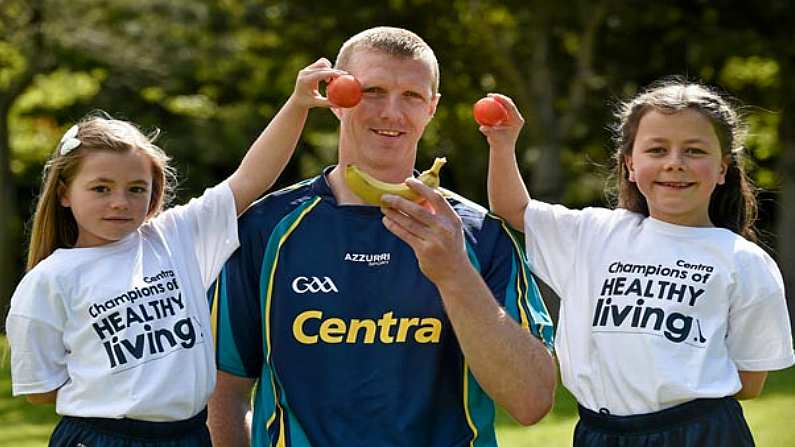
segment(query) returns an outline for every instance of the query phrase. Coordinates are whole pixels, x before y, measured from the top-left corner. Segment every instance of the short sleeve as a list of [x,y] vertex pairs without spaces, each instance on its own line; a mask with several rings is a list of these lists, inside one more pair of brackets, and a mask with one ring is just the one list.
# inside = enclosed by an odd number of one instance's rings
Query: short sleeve
[[66,314],[63,301],[57,287],[49,276],[44,274],[38,269],[33,269],[22,281],[12,297],[11,306],[6,322],[6,330],[11,352],[12,391],[14,395],[40,393],[48,392],[56,389],[68,379],[66,364],[67,351],[63,341],[63,331],[66,319]]
[[[756,274],[757,278],[746,277],[743,284],[733,296],[729,312],[728,332],[726,340],[730,355],[740,371],[767,371],[783,369],[795,364],[789,315],[786,304],[783,282],[779,271],[773,260],[766,256],[764,260],[759,260],[757,266],[764,265],[768,267],[767,272]],[[748,269],[759,273],[759,268]]]
[[9,343],[11,347],[11,360],[12,392],[13,396],[48,392],[57,389],[67,381],[68,377],[66,365],[66,349],[63,343],[62,333],[51,326],[41,322],[14,315],[10,315],[7,320],[6,326]]
[[546,345],[547,349],[552,350],[554,333],[552,322],[534,279],[527,264],[520,242],[506,225],[500,221],[500,226],[488,266],[481,274],[495,298],[504,308],[508,314],[524,328],[528,329]]
[[227,181],[208,189],[199,197],[190,200],[187,204],[171,208],[158,217],[154,224],[165,231],[167,240],[179,240],[193,248],[200,269],[203,287],[207,288],[218,275],[224,263],[239,245],[237,230],[237,215],[233,192]]
[[567,283],[573,276],[578,247],[577,241],[582,212],[578,210],[571,210],[560,205],[553,205],[531,199],[525,210],[524,217],[524,226],[526,254],[532,271],[561,297],[565,296],[564,290]]

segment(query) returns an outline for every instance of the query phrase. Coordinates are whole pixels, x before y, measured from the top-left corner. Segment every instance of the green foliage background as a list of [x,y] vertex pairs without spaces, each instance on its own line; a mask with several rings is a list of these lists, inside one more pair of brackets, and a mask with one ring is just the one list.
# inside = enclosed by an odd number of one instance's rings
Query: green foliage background
[[[297,71],[322,56],[333,60],[344,38],[376,24],[410,28],[431,43],[440,62],[442,102],[421,143],[418,167],[429,166],[435,156],[446,156],[449,162],[442,174],[442,184],[484,204],[488,148],[471,117],[471,105],[488,91],[500,91],[514,98],[528,122],[517,146],[523,173],[534,196],[576,207],[605,204],[605,175],[611,160],[611,107],[652,81],[674,73],[713,84],[740,99],[751,130],[748,142],[749,169],[762,191],[760,223],[765,243],[780,263],[788,290],[795,290],[795,118],[795,44],[789,24],[795,23],[795,8],[789,0],[734,1],[544,0],[410,0],[317,2],[305,0],[0,0],[0,309],[5,309],[14,287],[23,274],[26,226],[33,208],[43,164],[64,131],[88,112],[99,109],[140,124],[145,130],[162,129],[160,144],[173,156],[181,178],[178,203],[231,174],[247,148],[291,92]],[[283,187],[335,163],[337,120],[326,110],[312,111],[299,148],[276,186]]]
[[[605,177],[612,159],[610,126],[613,106],[655,80],[675,74],[707,82],[738,98],[750,127],[748,168],[762,191],[760,222],[764,242],[780,262],[789,291],[795,289],[795,235],[783,230],[795,226],[795,56],[795,44],[785,23],[795,23],[795,7],[787,0],[740,1],[538,0],[391,0],[374,3],[357,0],[326,2],[274,0],[0,0],[0,214],[0,305],[6,303],[23,270],[25,227],[33,208],[43,164],[65,129],[89,112],[99,109],[140,124],[145,130],[162,129],[160,142],[173,157],[182,179],[178,201],[183,201],[231,174],[250,143],[291,93],[297,71],[322,56],[333,60],[341,43],[356,32],[375,25],[394,25],[414,30],[430,43],[440,60],[442,102],[422,141],[417,166],[428,166],[435,156],[446,156],[449,162],[441,176],[444,185],[480,203],[485,203],[486,144],[471,117],[471,105],[488,91],[500,91],[514,98],[528,122],[517,146],[522,171],[534,197],[577,207],[605,204]],[[281,187],[313,174],[335,161],[337,122],[329,110],[312,111],[298,151],[276,186]]]

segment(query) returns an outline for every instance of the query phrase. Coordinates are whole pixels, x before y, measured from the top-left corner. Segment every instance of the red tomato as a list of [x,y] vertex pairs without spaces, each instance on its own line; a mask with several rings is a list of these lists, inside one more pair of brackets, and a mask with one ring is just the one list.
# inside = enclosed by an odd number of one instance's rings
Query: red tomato
[[480,125],[491,126],[499,125],[508,118],[507,111],[504,106],[494,99],[490,97],[486,97],[481,99],[474,104],[473,111],[474,118]]
[[362,95],[361,85],[357,79],[351,75],[342,75],[332,80],[327,87],[327,99],[336,106],[346,108],[354,107],[360,102]]

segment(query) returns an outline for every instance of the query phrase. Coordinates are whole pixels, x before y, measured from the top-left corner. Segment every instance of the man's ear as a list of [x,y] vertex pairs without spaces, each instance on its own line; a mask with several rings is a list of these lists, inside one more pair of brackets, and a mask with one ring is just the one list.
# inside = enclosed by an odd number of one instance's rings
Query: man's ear
[[635,176],[634,165],[633,160],[631,155],[625,155],[624,160],[628,175],[628,180],[631,182],[635,182]]
[[434,116],[438,106],[441,96],[441,94],[437,93],[432,97],[431,103],[430,105],[431,107],[430,114],[432,118]]

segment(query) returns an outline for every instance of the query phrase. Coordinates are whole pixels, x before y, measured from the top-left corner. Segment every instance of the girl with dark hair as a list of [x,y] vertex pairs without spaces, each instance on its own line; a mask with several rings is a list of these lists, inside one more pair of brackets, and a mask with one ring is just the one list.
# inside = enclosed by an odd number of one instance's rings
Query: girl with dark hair
[[575,446],[751,446],[754,442],[737,400],[758,397],[769,371],[787,368],[795,363],[782,278],[776,263],[755,242],[756,196],[742,166],[743,125],[730,103],[708,87],[671,78],[655,84],[618,108],[616,126],[616,209],[590,208],[575,210],[530,199],[518,169],[514,145],[524,121],[513,102],[503,95],[491,95],[509,110],[509,120],[497,127],[480,126],[490,145],[489,198],[492,210],[525,234],[527,254],[532,270],[562,298],[556,345],[563,383],[578,399],[580,418],[574,437]]

